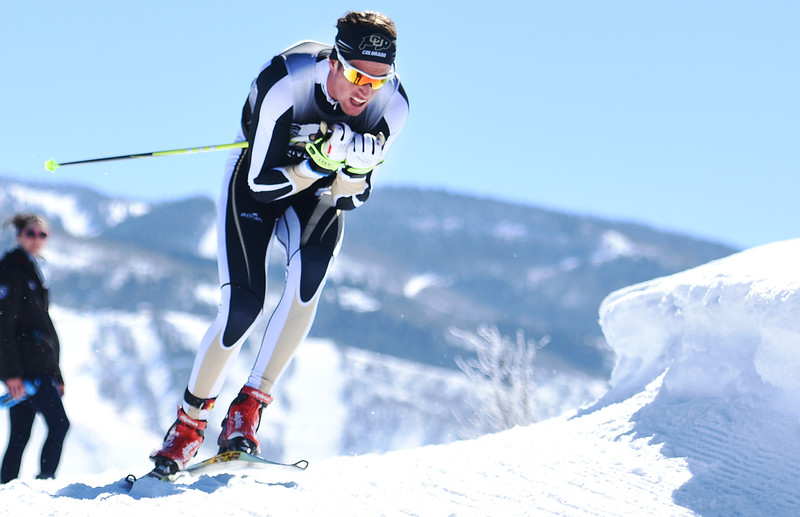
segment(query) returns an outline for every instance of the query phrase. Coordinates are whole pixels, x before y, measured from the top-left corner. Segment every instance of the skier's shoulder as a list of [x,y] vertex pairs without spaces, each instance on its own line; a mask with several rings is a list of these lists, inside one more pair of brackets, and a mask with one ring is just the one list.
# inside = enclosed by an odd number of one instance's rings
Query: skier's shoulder
[[316,41],[310,40],[303,40],[293,45],[281,52],[278,56],[285,65],[288,74],[292,76],[295,80],[314,80],[316,64],[326,59],[330,56],[332,47]]
[[26,263],[31,262],[28,256],[21,248],[17,247],[5,252],[0,259],[0,270],[5,271],[16,269],[23,268]]
[[293,45],[275,55],[260,68],[256,82],[263,84],[274,84],[286,76],[290,76],[294,83],[302,79],[313,80],[315,64],[329,56],[331,47],[312,40],[304,40]]
[[330,55],[332,46],[313,40],[301,40],[280,52],[279,55],[285,58],[292,56],[301,59],[311,59],[317,61]]

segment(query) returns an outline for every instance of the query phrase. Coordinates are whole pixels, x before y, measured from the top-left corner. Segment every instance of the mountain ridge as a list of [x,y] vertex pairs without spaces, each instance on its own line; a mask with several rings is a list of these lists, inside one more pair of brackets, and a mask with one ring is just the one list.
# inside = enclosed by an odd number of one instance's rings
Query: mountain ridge
[[[614,290],[727,255],[730,248],[642,227],[436,191],[387,188],[377,190],[366,205],[346,215],[345,240],[329,276],[311,334],[277,385],[263,447],[277,457],[315,441],[311,437],[298,443],[298,429],[337,428],[329,454],[355,454],[452,441],[460,434],[474,434],[458,416],[471,413],[481,388],[458,370],[455,359],[475,354],[451,330],[473,331],[484,325],[496,326],[506,336],[522,331],[529,341],[550,336],[550,341],[536,356],[536,418],[547,418],[592,401],[606,387],[614,360],[597,322],[601,299]],[[156,435],[153,446],[175,417],[174,404],[182,396],[200,339],[217,312],[219,302],[214,231],[215,203],[201,197],[158,203],[110,198],[80,187],[50,187],[0,180],[0,218],[22,210],[42,213],[50,220],[52,237],[44,254],[51,274],[51,297],[70,372],[68,382],[94,383],[87,389]],[[234,397],[258,350],[266,319],[283,287],[283,253],[275,246],[270,261],[267,310],[248,340],[219,398],[222,407]],[[14,244],[13,232],[5,231],[0,239],[4,249]],[[208,426],[218,428],[221,412],[215,412]]]
[[[542,361],[552,366],[575,369],[597,376],[608,376],[612,364],[597,321],[597,309],[605,295],[621,287],[693,267],[738,251],[727,246],[651,228],[639,223],[613,221],[461,194],[404,187],[377,188],[365,206],[345,214],[345,237],[342,250],[333,267],[311,335],[423,363],[454,369],[454,356],[465,351],[448,330],[453,327],[472,330],[483,324],[495,325],[508,335],[522,330],[531,340],[550,335],[550,343],[542,352]],[[53,260],[53,301],[75,308],[135,310],[143,305],[156,310],[185,310],[212,318],[215,308],[216,266],[212,250],[216,203],[202,196],[156,203],[109,198],[89,189],[67,185],[56,187],[0,179],[3,219],[20,210],[42,211],[50,218],[57,247],[66,248],[60,260]],[[270,260],[270,300],[279,296],[283,280],[282,253],[276,250]],[[81,256],[90,267],[74,268],[68,264]]]

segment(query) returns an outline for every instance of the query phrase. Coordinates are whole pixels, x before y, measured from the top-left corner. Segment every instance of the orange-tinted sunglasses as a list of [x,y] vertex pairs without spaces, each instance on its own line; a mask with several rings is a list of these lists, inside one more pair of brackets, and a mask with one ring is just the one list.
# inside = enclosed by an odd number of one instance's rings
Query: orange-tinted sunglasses
[[395,68],[393,63],[389,74],[382,76],[374,76],[362,71],[348,63],[341,55],[341,54],[335,46],[337,59],[342,66],[342,71],[345,78],[354,85],[359,86],[369,84],[374,91],[382,87],[395,76]]

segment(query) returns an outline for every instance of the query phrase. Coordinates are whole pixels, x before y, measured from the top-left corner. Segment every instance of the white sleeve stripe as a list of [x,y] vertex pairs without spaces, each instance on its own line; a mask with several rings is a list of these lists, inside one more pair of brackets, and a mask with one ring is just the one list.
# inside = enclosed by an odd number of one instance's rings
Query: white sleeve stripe
[[257,192],[275,190],[285,185],[261,185],[254,182],[260,174],[271,142],[276,120],[293,106],[293,90],[290,77],[286,76],[273,85],[266,94],[261,104],[258,122],[251,152],[250,167],[248,171],[248,183],[252,191]]
[[402,129],[406,121],[408,114],[408,104],[404,98],[398,92],[394,97],[384,113],[383,117],[389,129],[390,133],[389,137],[383,148],[382,155],[385,159],[388,150]]

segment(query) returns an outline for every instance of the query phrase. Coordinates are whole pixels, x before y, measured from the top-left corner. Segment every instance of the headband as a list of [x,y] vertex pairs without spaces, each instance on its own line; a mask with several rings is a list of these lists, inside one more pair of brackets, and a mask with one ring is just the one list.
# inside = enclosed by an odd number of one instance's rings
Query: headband
[[371,61],[393,65],[396,53],[395,39],[388,34],[375,28],[355,25],[349,25],[339,29],[336,38],[336,45],[340,54],[345,61],[360,60]]

